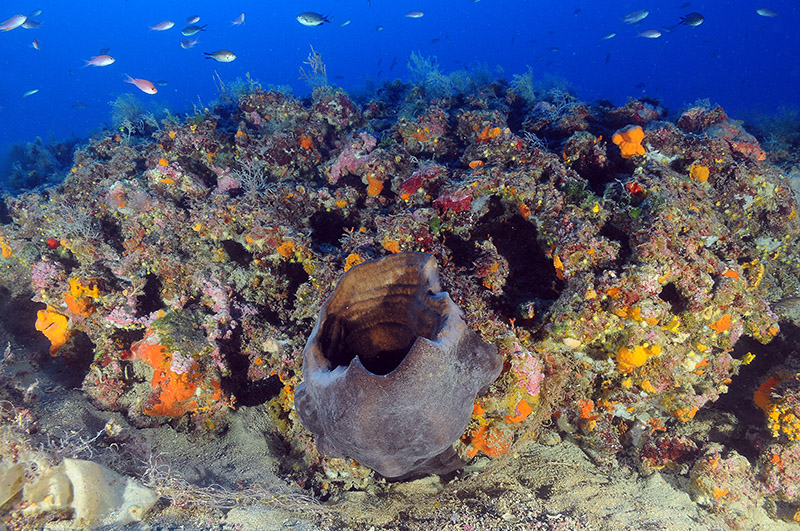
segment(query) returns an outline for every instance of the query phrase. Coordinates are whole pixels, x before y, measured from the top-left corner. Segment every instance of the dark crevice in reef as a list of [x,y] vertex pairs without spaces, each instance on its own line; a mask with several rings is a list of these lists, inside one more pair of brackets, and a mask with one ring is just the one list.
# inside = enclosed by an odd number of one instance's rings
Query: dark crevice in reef
[[[26,291],[13,295],[5,286],[0,286],[0,321],[3,327],[13,338],[16,342],[27,344],[34,340],[46,343],[43,335],[34,328],[38,310],[45,308],[43,304],[31,301],[33,293]],[[0,345],[0,353],[6,346]]]
[[614,182],[618,175],[617,173],[606,165],[599,164],[590,156],[582,157],[572,163],[571,168],[577,172],[587,183],[587,188],[597,195],[602,196],[610,183]]
[[348,221],[341,213],[334,211],[318,211],[310,217],[309,223],[312,230],[311,238],[314,244],[324,247],[331,246],[338,247],[340,239],[344,233],[345,227],[349,225]]
[[296,300],[296,292],[301,285],[309,280],[309,277],[301,264],[297,262],[282,262],[280,268],[279,274],[284,278],[288,278],[289,282],[287,289],[287,296],[286,305],[290,308],[294,307]]
[[164,308],[164,304],[160,296],[163,287],[161,282],[157,276],[153,274],[148,274],[146,280],[142,295],[137,298],[137,306],[136,317],[141,317]]
[[10,214],[7,207],[5,201],[0,201],[0,224],[5,225],[12,223],[13,219]]
[[145,330],[141,329],[134,329],[130,330],[124,329],[116,329],[111,336],[111,341],[118,347],[120,351],[128,351],[134,343],[144,338],[145,334]]
[[479,256],[476,246],[474,244],[474,239],[466,240],[454,235],[448,234],[444,241],[444,245],[450,250],[450,258],[453,265],[457,267],[471,269],[473,268],[473,263]]
[[146,158],[142,157],[137,157],[135,160],[135,168],[128,176],[129,178],[133,178],[138,175],[141,175],[149,169],[148,164]]
[[175,207],[187,213],[187,214],[191,212],[192,208],[190,201],[187,197],[180,197],[176,199],[175,198],[174,203]]
[[609,240],[617,242],[621,245],[616,259],[614,263],[615,268],[620,269],[624,263],[628,263],[632,255],[632,251],[629,237],[626,233],[615,226],[610,221],[605,223],[599,232],[599,235],[604,237]]
[[283,320],[281,319],[276,311],[270,307],[265,305],[256,305],[258,315],[265,323],[269,324],[278,328],[282,327],[284,324]]
[[277,374],[264,379],[253,381],[244,381],[244,386],[240,381],[238,385],[234,385],[231,389],[226,388],[226,382],[223,381],[222,386],[225,391],[233,394],[236,398],[237,405],[246,406],[256,406],[264,404],[280,394],[283,384]]
[[212,189],[217,186],[217,176],[212,170],[202,163],[189,157],[180,157],[179,162],[181,166],[197,177],[207,188]]
[[236,327],[224,338],[219,340],[220,351],[227,361],[230,372],[230,376],[222,379],[221,386],[226,393],[236,397],[236,405],[249,406],[256,406],[264,404],[279,394],[283,385],[278,377],[274,375],[264,379],[251,381],[248,376],[250,362],[249,358],[241,353],[242,339],[242,327]]
[[[563,282],[557,278],[552,261],[538,245],[536,227],[517,213],[503,216],[503,205],[499,198],[493,196],[483,222],[478,223],[469,241],[451,237],[446,240],[446,244],[451,251],[456,265],[473,269],[473,263],[480,255],[474,243],[490,239],[501,256],[508,262],[509,272],[502,296],[494,299],[495,310],[510,317],[519,317],[519,308],[524,304],[534,304],[537,314],[543,313],[558,297],[563,287]],[[525,324],[523,319],[518,319],[519,324]]]
[[246,267],[253,261],[253,254],[246,249],[239,243],[233,240],[223,240],[221,244],[224,250],[228,255],[230,259],[240,266]]
[[120,254],[124,254],[126,250],[124,246],[124,239],[121,232],[120,226],[112,219],[108,217],[104,217],[100,219],[100,227],[103,234],[103,241],[113,248],[117,252]]
[[95,345],[85,332],[80,332],[71,337],[69,344],[63,348],[58,353],[58,358],[54,364],[45,364],[45,369],[54,371],[57,375],[54,377],[58,383],[66,388],[81,388],[85,375],[89,372],[89,368],[94,358]]
[[76,269],[81,266],[73,253],[57,255],[59,254],[53,254],[53,260],[56,261],[62,265],[66,274],[69,275]]
[[504,293],[509,302],[514,306],[533,299],[552,302],[557,299],[563,287],[563,282],[557,278],[552,261],[538,245],[536,227],[518,214],[516,214],[508,219],[495,225],[490,233],[493,242],[502,256],[508,261],[510,270]]
[[[737,420],[736,426],[737,432],[744,436],[748,432],[763,432],[765,438],[771,438],[767,431],[764,412],[757,407],[753,400],[753,394],[774,371],[775,367],[785,365],[791,358],[796,365],[800,353],[797,346],[800,342],[800,327],[788,322],[780,322],[781,333],[766,346],[751,337],[744,336],[735,344],[731,355],[738,360],[749,352],[755,355],[754,359],[747,365],[740,368],[738,375],[732,377],[727,393],[721,395],[715,403],[709,405],[709,409],[723,412],[733,415]],[[754,462],[757,458],[761,450],[753,445],[753,437],[739,436],[717,436],[724,439],[724,443]],[[711,439],[715,441],[715,435],[712,429]]]
[[659,294],[659,298],[665,302],[669,303],[671,306],[671,313],[677,315],[685,312],[688,307],[688,300],[679,291],[673,282],[669,282],[663,286],[661,291]]

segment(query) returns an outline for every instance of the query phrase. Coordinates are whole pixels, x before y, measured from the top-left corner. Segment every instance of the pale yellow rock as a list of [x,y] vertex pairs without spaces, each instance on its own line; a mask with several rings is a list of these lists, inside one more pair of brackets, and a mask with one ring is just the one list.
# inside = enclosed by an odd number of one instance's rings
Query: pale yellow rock
[[123,476],[101,465],[90,461],[71,459],[65,459],[60,465],[45,471],[37,480],[23,489],[23,498],[28,506],[23,511],[27,514],[38,514],[51,511],[71,511],[73,517],[69,527],[89,529],[103,525],[123,525],[140,521],[158,499],[157,495],[131,478]]
[[23,499],[26,503],[26,507],[22,510],[24,514],[40,514],[46,512],[63,510],[69,507],[72,500],[72,491],[70,481],[59,467],[50,468],[42,461],[38,478],[31,483],[25,485],[23,489]]
[[8,461],[0,461],[0,508],[18,493],[22,490],[24,482],[24,470],[22,464],[18,463],[13,464]]
[[72,483],[74,519],[77,525],[88,526],[117,524],[122,525],[140,521],[155,503],[159,497],[153,491],[143,486],[133,479],[121,475],[94,462],[82,460],[65,459],[61,466]]
[[582,344],[579,340],[572,338],[567,337],[563,339],[563,344],[568,347],[574,349],[579,348]]

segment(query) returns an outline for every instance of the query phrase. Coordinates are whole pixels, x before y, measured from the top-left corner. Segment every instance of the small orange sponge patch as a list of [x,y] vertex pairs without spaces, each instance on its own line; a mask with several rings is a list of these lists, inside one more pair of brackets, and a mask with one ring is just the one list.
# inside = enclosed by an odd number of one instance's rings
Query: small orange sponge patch
[[498,428],[486,426],[480,426],[473,431],[469,437],[469,447],[465,454],[471,459],[480,452],[490,457],[495,458],[500,456],[507,452],[511,445],[511,441],[509,437],[503,434]]
[[646,152],[641,143],[644,138],[644,132],[641,126],[633,126],[631,125],[617,131],[612,137],[612,142],[620,148],[621,156],[626,159],[631,157],[644,155]]
[[617,354],[617,359],[618,369],[621,373],[626,374],[630,373],[636,368],[643,366],[649,358],[660,355],[661,351],[661,347],[657,345],[648,346],[646,345],[638,345],[630,349],[626,347],[620,348]]
[[185,414],[197,411],[199,407],[198,398],[202,398],[212,403],[220,399],[221,393],[219,382],[215,380],[211,381],[210,392],[201,393],[197,392],[202,380],[202,374],[197,371],[196,362],[192,361],[190,367],[184,372],[175,372],[172,368],[172,362],[173,354],[168,353],[166,347],[158,343],[152,345],[153,336],[149,336],[130,347],[134,358],[145,362],[151,366],[153,370],[152,387],[158,394],[155,402],[144,409],[144,413],[151,416],[179,417]]
[[689,174],[691,179],[698,182],[703,183],[707,181],[710,173],[708,167],[697,164],[693,164],[690,168]]
[[51,341],[50,354],[55,356],[59,348],[65,344],[72,334],[67,330],[68,318],[56,311],[52,307],[48,306],[46,310],[39,310],[37,314],[37,320],[35,324],[35,328],[46,336]]
[[384,187],[384,182],[376,177],[372,174],[366,174],[366,180],[368,185],[367,192],[369,196],[374,197],[380,195]]
[[95,281],[89,280],[85,285],[77,278],[73,278],[69,280],[70,291],[65,294],[65,301],[68,307],[74,314],[89,317],[94,311],[94,300],[99,298],[99,290]]

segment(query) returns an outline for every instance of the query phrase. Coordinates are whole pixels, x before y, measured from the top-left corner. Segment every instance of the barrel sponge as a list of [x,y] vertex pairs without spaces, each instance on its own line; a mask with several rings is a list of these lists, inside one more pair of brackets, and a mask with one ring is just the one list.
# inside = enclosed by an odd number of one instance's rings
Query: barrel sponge
[[295,407],[302,424],[314,434],[319,451],[326,456],[351,458],[392,480],[432,473],[446,474],[465,464],[454,451],[453,444],[466,430],[477,394],[485,392],[502,370],[502,359],[495,347],[485,342],[466,325],[461,311],[440,286],[435,259],[429,254],[414,252],[395,254],[355,266],[342,277],[333,293],[323,306],[303,353],[303,381],[295,391]]

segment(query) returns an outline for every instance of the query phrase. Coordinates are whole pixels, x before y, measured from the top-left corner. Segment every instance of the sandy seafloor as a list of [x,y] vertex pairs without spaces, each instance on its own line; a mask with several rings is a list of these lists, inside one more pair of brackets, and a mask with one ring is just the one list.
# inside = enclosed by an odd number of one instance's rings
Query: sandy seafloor
[[[454,530],[723,530],[731,528],[721,519],[705,510],[689,498],[686,476],[656,473],[646,477],[624,464],[611,468],[596,466],[575,442],[548,431],[541,437],[549,443],[525,442],[501,459],[477,458],[447,481],[435,476],[392,484],[387,492],[351,491],[322,503],[309,497],[307,492],[278,476],[281,442],[274,438],[269,415],[255,407],[238,407],[224,435],[199,440],[166,424],[157,428],[137,429],[129,426],[122,414],[96,410],[79,391],[80,376],[73,374],[63,358],[49,358],[46,343],[32,334],[29,345],[16,344],[6,329],[0,329],[0,350],[11,342],[11,355],[0,364],[0,398],[29,409],[38,422],[38,429],[27,439],[30,446],[49,445],[51,451],[63,457],[79,457],[107,463],[121,472],[147,469],[146,462],[115,462],[115,451],[91,441],[111,419],[134,435],[139,455],[154,456],[159,473],[148,477],[173,498],[181,488],[190,499],[196,492],[185,486],[214,486],[232,508],[199,503],[181,509],[163,497],[142,522],[123,527],[132,530],[335,530],[341,529]],[[764,508],[758,508],[738,529],[773,531],[797,529],[797,525],[770,519]],[[68,521],[46,523],[45,529],[70,529]],[[39,380],[27,403],[18,403],[25,390]],[[4,324],[14,317],[4,300]],[[0,526],[4,530],[7,509]]]

